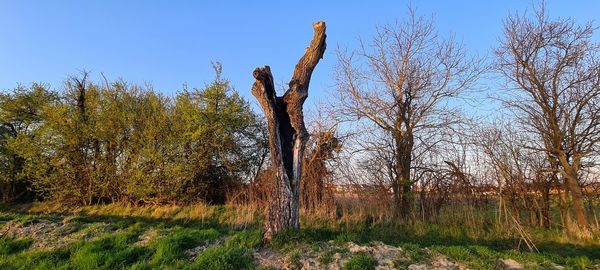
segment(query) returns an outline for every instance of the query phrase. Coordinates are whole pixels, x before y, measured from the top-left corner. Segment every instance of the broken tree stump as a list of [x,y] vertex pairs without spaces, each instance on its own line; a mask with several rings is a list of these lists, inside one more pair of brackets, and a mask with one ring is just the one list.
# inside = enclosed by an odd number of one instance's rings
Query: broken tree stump
[[252,87],[252,93],[258,100],[267,120],[271,165],[275,172],[276,177],[269,204],[265,228],[265,239],[269,240],[273,234],[277,233],[290,228],[299,228],[299,192],[303,155],[309,135],[304,124],[303,111],[303,105],[308,95],[309,82],[314,69],[323,55],[326,48],[325,23],[321,21],[313,24],[314,36],[308,48],[295,67],[288,89],[283,96],[278,97],[274,88],[273,77],[269,66],[254,69],[253,75],[256,80]]

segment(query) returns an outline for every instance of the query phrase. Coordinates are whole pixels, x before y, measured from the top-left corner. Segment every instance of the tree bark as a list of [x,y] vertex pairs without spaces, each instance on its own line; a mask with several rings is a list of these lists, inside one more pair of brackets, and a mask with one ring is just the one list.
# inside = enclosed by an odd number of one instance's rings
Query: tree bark
[[395,136],[396,150],[395,154],[396,164],[396,182],[393,186],[394,198],[394,211],[396,218],[400,218],[406,220],[410,219],[412,203],[413,203],[412,185],[412,181],[410,176],[410,172],[412,160],[413,140],[412,134],[408,133],[406,134],[398,134]]
[[550,206],[550,185],[543,186],[542,195],[541,218],[542,219],[541,223],[542,223],[544,229],[549,229],[551,225]]
[[576,228],[576,233],[583,234],[580,236],[585,236],[589,234],[589,224],[586,213],[583,201],[583,197],[582,190],[579,184],[578,177],[578,173],[577,162],[573,165],[568,163],[568,158],[563,154],[559,155],[559,160],[563,168],[560,173],[563,175],[565,189],[566,188],[570,192],[571,196],[571,205],[579,228]]
[[299,228],[299,192],[303,155],[307,139],[309,135],[304,123],[302,106],[308,95],[308,89],[311,76],[314,69],[323,55],[326,48],[325,22],[318,22],[313,24],[314,36],[304,55],[299,61],[296,66],[288,89],[282,97],[277,97],[275,92],[272,73],[269,66],[254,69],[253,75],[256,80],[252,88],[252,92],[259,102],[267,120],[269,141],[269,147],[271,155],[271,165],[275,174],[275,184],[272,192],[265,227],[265,240],[270,239],[272,235],[290,228]]

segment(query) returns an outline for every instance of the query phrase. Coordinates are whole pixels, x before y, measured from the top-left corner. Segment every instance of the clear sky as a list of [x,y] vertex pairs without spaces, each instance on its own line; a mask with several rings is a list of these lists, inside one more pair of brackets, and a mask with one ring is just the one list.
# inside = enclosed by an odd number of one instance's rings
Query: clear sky
[[[251,73],[255,67],[267,64],[271,66],[276,83],[283,86],[288,82],[294,66],[312,37],[311,23],[318,20],[326,20],[328,51],[314,73],[309,96],[313,103],[326,98],[325,92],[333,86],[332,76],[336,46],[355,48],[359,36],[368,40],[378,24],[391,23],[406,15],[407,1],[166,1],[63,1],[0,0],[0,90],[12,89],[19,83],[43,82],[57,89],[66,78],[82,69],[91,70],[97,80],[101,71],[110,79],[122,78],[133,83],[151,83],[156,90],[170,95],[181,89],[182,84],[187,82],[190,87],[201,87],[213,79],[211,61],[219,61],[223,63],[224,74],[239,92],[251,100],[250,89],[253,80]],[[453,33],[464,42],[469,51],[483,55],[489,54],[500,36],[503,19],[512,12],[528,9],[534,1],[499,0],[415,1],[411,3],[420,15],[434,15],[440,34]],[[597,19],[600,14],[600,0],[574,1],[547,0],[550,17],[572,17],[581,22]]]

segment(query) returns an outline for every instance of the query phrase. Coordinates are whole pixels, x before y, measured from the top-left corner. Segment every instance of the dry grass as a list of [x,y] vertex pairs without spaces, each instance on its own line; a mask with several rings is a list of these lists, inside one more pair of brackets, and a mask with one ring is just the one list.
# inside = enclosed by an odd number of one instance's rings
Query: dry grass
[[252,205],[233,205],[215,206],[199,203],[185,206],[175,205],[161,205],[133,206],[117,203],[102,205],[97,205],[66,208],[58,203],[50,202],[43,202],[41,203],[33,203],[19,209],[13,209],[14,211],[23,212],[31,214],[56,214],[58,213],[65,214],[95,216],[107,216],[148,219],[154,220],[184,222],[198,222],[202,224],[217,224],[233,228],[244,228],[259,223],[262,214],[256,206]]
[[[351,231],[358,232],[371,228],[386,228],[393,231],[400,230],[407,230],[416,235],[428,235],[432,228],[438,228],[450,233],[453,237],[467,237],[473,239],[507,239],[514,238],[516,231],[511,227],[483,221],[493,221],[493,212],[481,211],[474,213],[480,222],[466,224],[465,210],[458,206],[444,209],[435,223],[417,220],[406,222],[399,222],[391,218],[388,207],[379,202],[368,201],[355,198],[344,198],[347,200],[339,200],[335,211],[322,208],[311,210],[301,210],[301,223],[303,228],[309,229],[339,231]],[[103,217],[117,217],[147,219],[159,221],[190,222],[211,226],[219,226],[233,229],[260,228],[264,219],[264,208],[253,204],[231,204],[215,206],[199,203],[187,206],[175,205],[159,205],[133,206],[115,203],[111,204],[76,207],[65,209],[62,204],[50,202],[44,202],[24,205],[16,205],[12,211],[31,214],[61,214]],[[547,230],[531,227],[524,227],[528,235],[532,236],[533,243],[550,240],[557,243],[570,244],[589,244],[590,242],[567,236],[558,228]],[[600,237],[597,232],[591,241],[597,241]]]

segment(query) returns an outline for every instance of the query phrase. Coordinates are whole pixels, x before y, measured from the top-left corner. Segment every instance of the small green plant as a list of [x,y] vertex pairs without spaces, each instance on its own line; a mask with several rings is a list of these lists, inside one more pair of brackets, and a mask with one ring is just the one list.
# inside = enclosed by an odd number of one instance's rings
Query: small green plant
[[478,254],[475,249],[471,246],[433,246],[432,249],[441,253],[455,260],[465,262],[471,266],[478,269],[491,269],[496,262],[496,258],[492,258],[484,256],[484,254]]
[[342,232],[336,237],[335,242],[339,244],[349,242],[357,242],[359,238],[358,234],[351,232]]
[[332,262],[333,261],[333,257],[335,253],[333,250],[329,250],[321,254],[319,258],[319,262],[323,264],[324,265],[326,265]]
[[309,242],[309,247],[311,251],[316,252],[318,252],[321,248],[320,244],[318,243],[320,242],[311,242],[310,244]]
[[378,264],[377,260],[373,257],[367,254],[359,253],[360,254],[353,255],[348,262],[344,265],[343,269],[346,270],[374,270],[375,268]]
[[422,248],[415,244],[409,243],[404,243],[406,244],[401,244],[400,246],[405,252],[404,256],[405,255],[409,261],[417,262],[421,262],[426,260],[430,257],[429,256],[426,251],[422,249]]
[[571,257],[566,259],[566,265],[568,269],[573,269],[580,270],[587,269],[592,263],[589,258],[582,256],[578,256],[576,257]]
[[289,254],[289,258],[290,264],[296,267],[296,268],[300,268],[300,261],[301,255],[303,251],[300,249],[296,248],[296,249],[291,250]]

